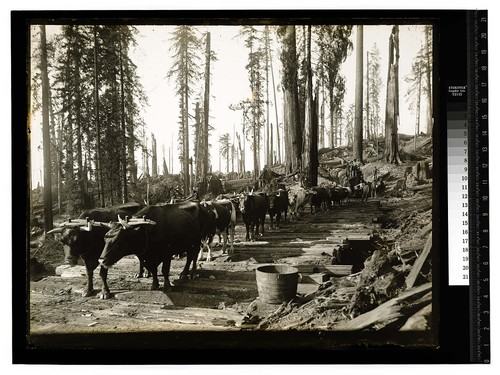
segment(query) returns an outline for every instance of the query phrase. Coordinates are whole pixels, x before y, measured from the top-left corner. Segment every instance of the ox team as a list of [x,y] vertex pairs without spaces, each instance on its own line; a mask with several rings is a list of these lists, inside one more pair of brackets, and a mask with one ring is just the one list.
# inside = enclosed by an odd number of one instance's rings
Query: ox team
[[238,210],[246,229],[246,241],[254,241],[256,237],[265,235],[264,225],[266,214],[270,217],[271,228],[280,227],[282,215],[286,223],[288,212],[292,219],[303,213],[305,205],[310,203],[311,213],[329,209],[349,199],[357,189],[364,200],[366,188],[338,187],[317,187],[309,190],[299,188],[292,191],[281,188],[269,193],[251,191],[243,194],[222,195],[211,201],[188,200],[178,203],[151,205],[132,203],[85,211],[80,215],[79,220],[65,222],[48,233],[61,233],[60,241],[64,246],[67,263],[74,265],[80,256],[85,264],[87,275],[87,285],[82,295],[90,297],[93,293],[93,272],[100,263],[100,274],[103,286],[100,297],[106,299],[111,297],[107,281],[108,269],[125,256],[136,255],[140,261],[137,277],[144,277],[144,267],[153,278],[151,290],[155,290],[160,288],[157,272],[158,265],[162,264],[162,273],[164,277],[163,292],[171,291],[169,276],[171,260],[174,255],[186,255],[186,263],[179,278],[195,277],[196,263],[207,249],[207,261],[211,261],[211,244],[215,235],[222,237],[223,253],[233,253],[234,233]]

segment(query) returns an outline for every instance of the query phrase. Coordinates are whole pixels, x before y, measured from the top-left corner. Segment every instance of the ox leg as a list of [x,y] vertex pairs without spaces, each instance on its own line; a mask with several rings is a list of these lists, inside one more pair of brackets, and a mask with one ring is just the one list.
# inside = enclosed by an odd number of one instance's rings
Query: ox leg
[[246,240],[247,242],[250,241],[250,236],[249,232],[250,230],[250,226],[249,224],[245,224],[246,228]]
[[261,226],[262,232],[260,236],[262,236],[260,237],[264,236],[265,232],[264,226],[265,222],[265,215],[259,220],[261,220],[261,224],[260,222]]
[[[162,272],[164,279],[163,292],[166,293],[170,291],[171,291],[172,287],[170,283],[169,276],[170,267],[171,263],[171,256],[168,256],[167,258],[163,260],[162,268]],[[190,261],[188,256],[186,263],[189,266]],[[159,290],[159,284],[158,286],[157,290],[158,288]]]
[[138,274],[135,275],[136,278],[141,278],[145,277],[147,278],[151,276],[149,270],[145,269],[145,264],[143,260],[139,257],[138,256],[139,262],[139,269]]
[[230,231],[231,243],[229,253],[230,255],[234,254],[234,236],[235,228],[233,224],[232,223],[230,227]]
[[[180,275],[180,279],[188,279],[186,278],[194,279],[196,276],[197,265],[196,262],[197,258],[197,254],[195,253],[191,250],[190,249],[187,253],[187,257],[185,265]],[[192,262],[192,269],[190,273],[189,269]]]
[[82,294],[83,297],[88,297],[92,296],[94,291],[93,286],[93,272],[97,266],[97,262],[94,263],[84,259],[85,266],[86,268],[87,280],[87,284]]
[[[250,225],[250,239],[251,241],[255,241],[255,224],[253,221]],[[258,227],[257,229],[257,235],[258,233]]]
[[276,216],[276,225],[278,229],[280,228],[281,214],[281,212],[279,211]]
[[222,236],[222,254],[226,254],[227,250],[228,234],[228,227],[221,232]]
[[151,290],[158,290],[159,288],[159,283],[157,271],[158,266],[157,264],[153,264],[153,262],[146,262],[146,267],[150,270],[152,277],[153,280],[152,281]]
[[102,281],[103,287],[100,297],[102,299],[108,299],[112,296],[111,295],[107,281],[108,269],[102,266],[101,265],[99,274]]
[[[206,261],[211,261],[212,258],[211,257],[212,253],[211,255],[211,248],[208,242],[207,241],[206,247],[207,245],[207,256]],[[194,259],[193,261],[195,262]]]
[[205,250],[206,247],[207,251],[207,262],[211,262],[209,261],[212,260],[212,250],[208,244],[208,242],[211,240],[207,239],[202,241],[201,242],[200,250],[198,254],[198,259],[200,262],[203,257],[203,253]]

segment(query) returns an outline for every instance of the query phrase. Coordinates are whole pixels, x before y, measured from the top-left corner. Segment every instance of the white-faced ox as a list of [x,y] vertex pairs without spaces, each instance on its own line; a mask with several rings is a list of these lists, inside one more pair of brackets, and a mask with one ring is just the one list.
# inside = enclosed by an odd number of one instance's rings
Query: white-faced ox
[[[48,232],[48,234],[55,233],[61,233],[59,240],[64,246],[66,261],[72,266],[76,265],[79,256],[83,259],[85,265],[87,277],[87,284],[83,293],[83,297],[88,297],[94,294],[93,281],[93,273],[99,264],[99,258],[104,247],[104,237],[110,226],[110,222],[116,219],[119,214],[123,217],[131,216],[144,207],[141,203],[130,202],[126,204],[114,206],[106,208],[98,208],[85,211],[80,215],[78,219],[69,220],[63,223],[58,227]],[[103,286],[100,297],[106,299],[110,297],[110,293],[107,281],[107,268],[101,267],[99,273]],[[135,276],[143,278],[143,265],[140,261],[139,273]]]
[[207,233],[202,236],[202,244],[198,259],[200,260],[202,257],[204,249],[207,248],[207,261],[211,261],[211,250],[210,245],[216,233],[219,235],[219,243],[222,234],[223,254],[227,253],[227,245],[229,235],[230,237],[230,247],[229,254],[232,254],[234,250],[234,233],[236,222],[236,210],[232,202],[227,199],[219,199],[221,200],[209,201],[202,201],[200,204],[207,214],[208,218],[208,225],[206,225]]
[[159,289],[159,283],[157,273],[158,265],[162,263],[162,271],[164,278],[163,292],[171,291],[171,285],[169,281],[169,275],[172,256],[178,254],[187,254],[186,264],[181,274],[181,278],[187,278],[190,266],[193,262],[192,277],[196,271],[196,263],[201,241],[201,230],[200,223],[204,220],[201,216],[199,204],[193,203],[178,204],[159,206],[147,206],[135,215],[146,219],[128,223],[122,220],[113,224],[112,228],[105,234],[105,245],[100,260],[101,265],[106,268],[110,268],[125,256],[135,254],[142,259],[146,268],[151,272],[153,279],[151,290]]
[[305,204],[309,203],[312,195],[312,191],[307,191],[303,188],[299,188],[298,190],[292,193],[289,193],[289,206],[291,217],[294,218],[298,217],[298,215],[304,212]]
[[241,195],[239,200],[242,217],[246,227],[246,241],[255,241],[255,236],[259,236],[259,225],[262,229],[260,236],[264,236],[264,226],[265,218],[269,207],[268,196],[264,193],[255,193],[252,191],[246,195]]
[[278,189],[277,191],[269,194],[268,193],[269,207],[268,211],[269,215],[271,224],[271,228],[272,230],[274,227],[273,219],[274,221],[274,216],[276,216],[276,222],[277,228],[280,228],[281,215],[284,214],[284,222],[286,223],[287,218],[288,204],[288,194],[286,190],[282,189]]

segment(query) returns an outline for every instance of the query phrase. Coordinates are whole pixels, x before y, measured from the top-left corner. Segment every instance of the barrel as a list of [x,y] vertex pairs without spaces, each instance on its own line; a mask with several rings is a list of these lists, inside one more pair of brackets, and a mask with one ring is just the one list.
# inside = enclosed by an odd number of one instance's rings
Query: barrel
[[273,304],[278,304],[289,301],[296,296],[298,280],[298,269],[287,265],[268,265],[264,266],[261,266],[256,269],[256,278],[259,297],[260,300],[266,303]]

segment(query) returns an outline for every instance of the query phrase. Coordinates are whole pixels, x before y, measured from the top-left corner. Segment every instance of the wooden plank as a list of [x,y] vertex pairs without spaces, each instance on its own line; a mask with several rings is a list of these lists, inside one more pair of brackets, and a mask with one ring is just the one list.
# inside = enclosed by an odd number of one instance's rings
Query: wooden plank
[[[401,311],[403,303],[418,297],[425,293],[429,292],[432,288],[432,283],[427,283],[417,287],[407,290],[396,297],[384,303],[376,308],[349,321],[341,322],[333,327],[334,330],[361,330],[371,327],[380,322],[387,322],[391,320],[401,318],[403,315]],[[427,304],[430,297],[422,300],[421,304]]]
[[432,233],[431,231],[427,238],[427,240],[423,250],[420,255],[416,260],[410,272],[405,281],[407,289],[413,287],[424,263],[428,256],[432,247]]
[[292,265],[299,270],[299,273],[307,274],[318,273],[325,272],[323,273],[328,273],[335,276],[343,276],[350,275],[352,270],[352,265],[312,265],[308,264],[300,265]]

